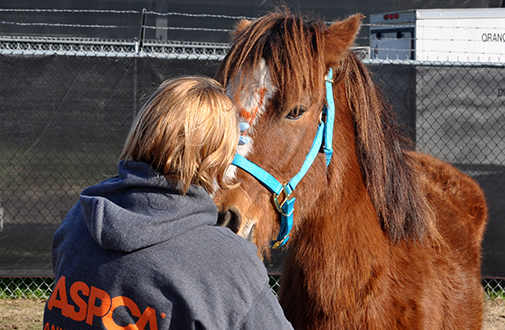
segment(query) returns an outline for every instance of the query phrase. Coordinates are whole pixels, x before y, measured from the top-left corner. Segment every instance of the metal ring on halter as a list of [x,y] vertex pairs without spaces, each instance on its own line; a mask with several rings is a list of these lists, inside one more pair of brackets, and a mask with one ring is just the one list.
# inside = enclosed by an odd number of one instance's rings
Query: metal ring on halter
[[292,194],[288,193],[288,192],[286,188],[288,184],[287,183],[282,185],[282,191],[284,191],[284,199],[280,204],[278,201],[278,197],[280,196],[275,193],[274,192],[272,198],[273,196],[274,203],[276,207],[278,212],[287,217],[288,217],[292,214],[285,214],[283,208],[282,208],[287,201],[290,200],[290,195]]

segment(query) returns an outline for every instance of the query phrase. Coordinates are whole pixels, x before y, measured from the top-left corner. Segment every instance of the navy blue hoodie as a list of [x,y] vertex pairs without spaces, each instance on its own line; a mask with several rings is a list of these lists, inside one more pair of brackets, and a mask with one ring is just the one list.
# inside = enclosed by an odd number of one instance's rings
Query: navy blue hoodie
[[44,329],[150,329],[292,329],[270,289],[266,270],[256,253],[255,246],[225,228],[214,226],[217,219],[217,208],[210,197],[202,187],[192,186],[184,196],[163,176],[144,163],[121,161],[118,167],[118,176],[84,190],[79,201],[70,211],[53,237],[52,258],[56,281],[53,293],[46,305],[44,315]]

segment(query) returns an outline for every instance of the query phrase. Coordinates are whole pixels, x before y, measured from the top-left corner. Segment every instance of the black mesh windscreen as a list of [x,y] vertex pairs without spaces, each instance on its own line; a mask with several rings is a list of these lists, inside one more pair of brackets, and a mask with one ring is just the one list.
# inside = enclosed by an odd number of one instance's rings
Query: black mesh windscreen
[[[215,76],[219,61],[134,57],[24,56],[0,55],[0,277],[13,276],[53,276],[50,253],[52,235],[83,189],[116,174],[117,160],[134,116],[140,105],[143,97],[167,78],[190,74]],[[505,93],[502,78],[505,74],[505,67],[382,65],[369,65],[374,79],[390,100],[407,134],[415,140],[417,149],[450,162],[477,180],[484,189],[489,203],[490,219],[483,246],[484,261],[482,275],[505,277],[505,250],[502,246],[505,230],[503,193],[505,156]],[[282,253],[268,266],[271,272],[279,272]]]
[[0,276],[52,276],[50,253],[52,235],[70,209],[77,201],[80,190],[116,174],[117,161],[132,121],[144,95],[155,88],[166,78],[187,74],[195,74],[213,76],[219,63],[215,61],[163,60],[158,59],[40,56],[0,56],[0,220]]

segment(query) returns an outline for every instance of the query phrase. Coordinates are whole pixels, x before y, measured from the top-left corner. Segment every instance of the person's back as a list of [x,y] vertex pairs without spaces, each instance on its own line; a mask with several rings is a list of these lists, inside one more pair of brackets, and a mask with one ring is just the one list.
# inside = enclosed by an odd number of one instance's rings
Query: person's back
[[[46,305],[44,316],[44,329],[259,329],[270,327],[291,329],[274,295],[271,293],[265,268],[257,256],[255,246],[225,228],[215,226],[218,211],[209,194],[218,186],[226,188],[224,173],[233,156],[238,137],[236,118],[231,103],[224,95],[222,88],[209,79],[192,77],[164,83],[148,102],[132,128],[118,166],[118,175],[83,191],[79,201],[69,213],[53,237],[53,266],[56,277],[56,283],[52,294]],[[199,113],[176,113],[177,106],[183,111],[192,105],[182,104],[188,98],[197,100]],[[185,94],[186,98],[177,99],[178,94]],[[218,96],[208,96],[209,90]]]

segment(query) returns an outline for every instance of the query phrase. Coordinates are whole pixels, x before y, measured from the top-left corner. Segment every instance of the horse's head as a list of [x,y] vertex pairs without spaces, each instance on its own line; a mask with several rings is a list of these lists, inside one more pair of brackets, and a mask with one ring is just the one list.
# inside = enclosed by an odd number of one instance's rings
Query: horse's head
[[[226,86],[239,111],[240,121],[248,123],[251,127],[243,133],[252,138],[250,142],[238,147],[238,153],[261,167],[282,183],[286,183],[298,173],[312,145],[325,103],[325,76],[330,68],[339,64],[346,55],[358,31],[363,16],[356,15],[342,22],[335,23],[328,28],[320,21],[305,22],[300,18],[288,14],[274,13],[252,22],[243,21],[238,25],[233,45],[220,69],[219,78]],[[241,184],[236,190],[219,192],[215,200],[221,212],[221,223],[254,242],[263,251],[275,237],[280,225],[278,221],[279,215],[272,197],[272,193],[252,176],[232,166],[229,173]],[[291,197],[305,196],[297,199],[294,211],[294,232],[299,221],[312,206],[328,185],[325,157],[322,153],[316,159]]]
[[[372,84],[361,63],[349,50],[359,30],[363,16],[359,14],[334,23],[328,27],[320,21],[305,21],[301,18],[287,13],[273,13],[252,22],[244,21],[238,25],[233,44],[218,72],[218,79],[225,85],[239,112],[240,121],[248,123],[251,127],[243,133],[252,140],[248,143],[240,146],[236,152],[256,164],[282,184],[287,183],[298,174],[313,144],[319,124],[327,119],[321,114],[326,103],[325,76],[333,69],[333,91],[336,108],[333,142],[334,155],[328,166],[324,153],[318,153],[294,191],[289,198],[296,198],[293,215],[293,229],[290,237],[295,238],[303,220],[319,211],[321,201],[332,195],[332,203],[338,203],[338,196],[345,199],[335,191],[342,190],[342,185],[355,184],[367,190],[375,207],[379,221],[386,230],[390,229],[392,238],[404,236],[404,229],[386,221],[392,211],[383,205],[388,197],[383,190],[390,182],[374,182],[388,180],[383,174],[396,167],[381,155],[386,147],[400,153],[397,147],[398,139],[382,134],[382,127],[389,120],[381,114],[378,105],[367,112],[358,109],[369,107],[370,103],[379,103],[375,91],[367,90]],[[241,184],[235,190],[217,192],[215,201],[220,211],[220,223],[257,244],[260,253],[268,253],[269,242],[275,239],[279,230],[281,217],[271,192],[263,182],[232,165],[228,174]],[[382,168],[383,172],[369,174],[368,167]],[[280,205],[286,198],[286,191],[282,191],[277,199]],[[409,221],[405,214],[399,214],[400,221]]]

